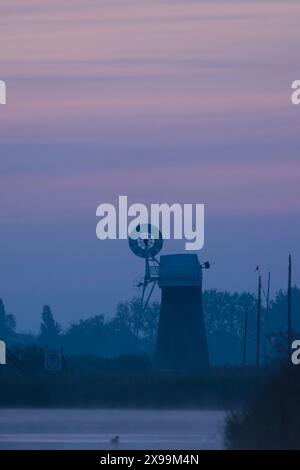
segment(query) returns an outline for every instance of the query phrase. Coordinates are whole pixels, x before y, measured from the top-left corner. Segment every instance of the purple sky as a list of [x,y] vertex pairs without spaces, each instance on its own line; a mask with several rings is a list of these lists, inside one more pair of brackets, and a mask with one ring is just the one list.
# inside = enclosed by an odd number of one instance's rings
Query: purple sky
[[[260,263],[264,277],[271,268],[273,290],[286,286],[287,255],[291,251],[294,261],[294,281],[300,283],[300,221],[299,108],[291,105],[291,82],[299,78],[299,25],[300,5],[295,1],[256,1],[94,0],[52,1],[28,0],[25,9],[23,0],[6,1],[0,5],[0,79],[7,81],[8,105],[0,107],[0,203],[1,225],[0,248],[0,293],[9,311],[15,314],[20,330],[37,329],[42,305],[49,302],[58,320],[63,324],[97,313],[113,315],[117,301],[127,299],[135,294],[134,279],[142,273],[142,262],[131,255],[126,242],[100,242],[95,235],[97,205],[103,202],[115,202],[119,194],[127,194],[131,202],[197,202],[206,204],[206,242],[200,257],[216,263],[205,277],[205,286],[236,290],[254,290],[256,285],[255,266]],[[164,253],[183,250],[183,244],[165,243]]]

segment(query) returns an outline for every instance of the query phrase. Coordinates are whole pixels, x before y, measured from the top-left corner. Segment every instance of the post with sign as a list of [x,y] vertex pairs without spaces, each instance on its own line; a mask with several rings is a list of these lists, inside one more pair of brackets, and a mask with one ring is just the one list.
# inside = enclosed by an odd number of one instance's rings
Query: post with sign
[[44,367],[45,371],[58,372],[62,370],[63,358],[63,353],[62,348],[59,350],[49,350],[46,346],[44,352],[45,350]]

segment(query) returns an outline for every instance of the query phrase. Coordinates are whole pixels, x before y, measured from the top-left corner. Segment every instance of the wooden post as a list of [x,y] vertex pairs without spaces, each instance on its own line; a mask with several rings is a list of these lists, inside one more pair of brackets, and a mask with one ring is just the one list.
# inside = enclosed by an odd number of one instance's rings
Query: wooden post
[[257,310],[257,342],[256,361],[256,367],[258,368],[260,365],[260,334],[261,314],[261,275],[259,275],[258,287],[258,291]]
[[246,361],[247,343],[247,339],[248,321],[248,307],[246,307],[245,310],[245,320],[244,331],[243,348],[243,367],[245,370],[246,365]]
[[270,288],[271,272],[269,272],[268,275],[267,293],[266,302],[266,311],[264,325],[265,325],[264,344],[264,356],[266,360],[268,356],[268,344],[269,324],[269,317],[270,297]]

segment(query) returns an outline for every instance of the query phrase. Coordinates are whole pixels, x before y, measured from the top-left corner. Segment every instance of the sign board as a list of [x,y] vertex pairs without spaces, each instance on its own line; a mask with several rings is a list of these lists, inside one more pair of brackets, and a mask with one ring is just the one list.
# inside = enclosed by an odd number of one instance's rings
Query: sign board
[[60,350],[51,350],[45,349],[45,354],[44,369],[47,371],[54,371],[52,372],[60,371],[62,368],[62,351]]

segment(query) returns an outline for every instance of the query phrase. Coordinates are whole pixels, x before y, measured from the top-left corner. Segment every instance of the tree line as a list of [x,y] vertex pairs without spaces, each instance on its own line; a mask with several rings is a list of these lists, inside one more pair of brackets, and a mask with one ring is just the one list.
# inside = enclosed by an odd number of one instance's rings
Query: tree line
[[[126,354],[145,354],[151,356],[154,351],[159,318],[159,302],[150,303],[141,315],[140,299],[135,298],[118,304],[115,315],[110,319],[100,314],[71,323],[67,328],[63,329],[53,313],[49,304],[44,306],[41,313],[41,321],[38,335],[18,333],[14,315],[7,313],[3,302],[0,298],[0,338],[4,339],[9,345],[37,345],[43,347],[54,348],[63,347],[66,355],[95,355],[105,357],[116,357]],[[247,357],[247,364],[255,363],[256,337],[256,316],[257,300],[255,295],[247,292],[233,293],[212,289],[203,292],[203,305],[210,360],[213,365],[239,365],[242,360],[245,318],[246,308],[248,312]],[[262,327],[261,341],[262,361],[277,358],[280,354],[280,340],[286,335],[287,327],[287,293],[279,290],[270,304],[269,311],[262,307]],[[292,303],[293,325],[294,332],[300,332],[300,289],[293,287],[292,292]],[[137,325],[139,325],[139,337],[137,341],[136,337]]]

